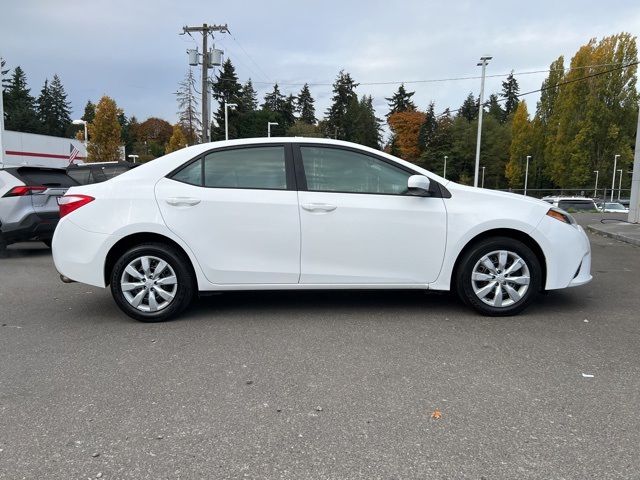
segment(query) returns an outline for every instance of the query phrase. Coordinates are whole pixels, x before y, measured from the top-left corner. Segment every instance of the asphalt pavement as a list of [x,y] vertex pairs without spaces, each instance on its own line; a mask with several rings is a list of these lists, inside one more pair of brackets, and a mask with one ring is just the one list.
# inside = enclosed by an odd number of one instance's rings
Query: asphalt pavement
[[[111,479],[566,479],[626,479],[639,477],[640,407],[640,248],[591,234],[594,281],[583,287],[544,294],[525,313],[513,318],[484,318],[463,307],[453,295],[421,292],[301,292],[229,293],[203,298],[175,322],[141,324],[120,313],[107,290],[59,281],[48,250],[38,244],[10,246],[9,257],[0,260],[0,478]],[[577,215],[581,224],[593,221],[586,215]]]

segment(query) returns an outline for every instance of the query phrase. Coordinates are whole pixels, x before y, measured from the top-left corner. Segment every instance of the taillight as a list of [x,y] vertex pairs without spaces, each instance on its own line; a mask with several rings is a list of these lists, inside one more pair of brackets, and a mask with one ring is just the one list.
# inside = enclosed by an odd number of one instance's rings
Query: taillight
[[47,190],[47,187],[41,186],[16,186],[7,192],[3,197],[14,197],[30,195]]
[[61,218],[94,200],[94,197],[78,194],[73,194],[69,195],[66,195],[58,199],[60,218]]

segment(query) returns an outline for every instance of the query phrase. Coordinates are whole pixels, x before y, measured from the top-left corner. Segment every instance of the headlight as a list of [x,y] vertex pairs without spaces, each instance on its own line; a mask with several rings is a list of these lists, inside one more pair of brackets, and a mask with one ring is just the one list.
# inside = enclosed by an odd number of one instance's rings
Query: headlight
[[556,208],[552,208],[547,212],[547,216],[549,216],[564,223],[570,224],[571,225],[575,225],[576,223],[575,219],[568,213],[563,210]]

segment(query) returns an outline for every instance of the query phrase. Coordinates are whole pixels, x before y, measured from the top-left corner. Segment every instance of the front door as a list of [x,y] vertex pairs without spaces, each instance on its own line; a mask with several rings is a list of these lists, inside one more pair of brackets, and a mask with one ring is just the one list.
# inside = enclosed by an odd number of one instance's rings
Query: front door
[[301,185],[299,200],[301,227],[301,284],[426,284],[436,280],[442,265],[446,240],[446,211],[442,198],[413,196],[407,193],[407,180],[414,172],[381,157],[345,147],[300,144],[296,152],[296,166]]

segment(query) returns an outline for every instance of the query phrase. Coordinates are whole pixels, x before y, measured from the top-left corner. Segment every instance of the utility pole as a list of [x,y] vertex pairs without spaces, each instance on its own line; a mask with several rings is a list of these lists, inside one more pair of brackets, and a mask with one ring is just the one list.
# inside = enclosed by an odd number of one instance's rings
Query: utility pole
[[485,170],[486,166],[482,166],[482,173],[481,188],[484,188]]
[[594,190],[594,198],[598,197],[597,196],[597,188],[598,184],[599,170],[595,170],[594,172],[596,175]]
[[481,137],[483,113],[484,93],[484,89],[486,68],[488,61],[493,58],[490,56],[483,56],[477,66],[482,66],[482,75],[479,102],[479,111],[478,122],[477,139],[475,163],[474,187],[478,186],[479,165],[480,159]]
[[228,24],[220,25],[207,25],[206,23],[201,26],[183,26],[183,34],[193,32],[197,32],[202,34],[202,119],[202,134],[201,139],[202,143],[207,143],[209,139],[210,122],[209,121],[209,105],[208,101],[209,97],[209,91],[208,70],[213,66],[210,61],[210,57],[208,49],[208,35],[214,32],[229,33]]
[[630,201],[630,211],[628,217],[628,221],[634,223],[640,223],[640,100],[638,106],[638,115],[636,137],[634,159],[631,190]]
[[443,178],[447,179],[446,178],[446,168],[448,156],[446,154],[444,157],[444,165]]
[[621,157],[617,153],[614,157],[614,165],[613,172],[611,196],[610,200],[612,203],[614,199],[615,185],[615,181],[616,175],[617,163],[618,157]]

